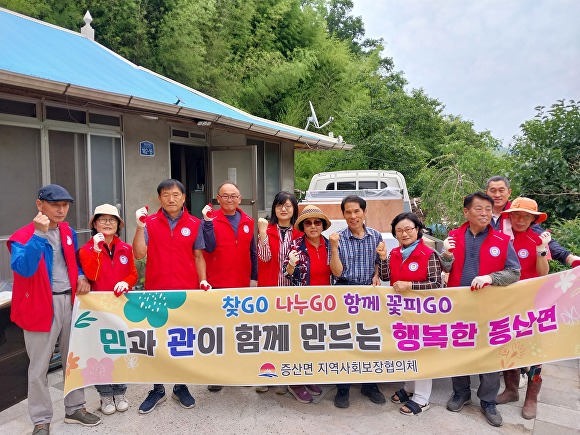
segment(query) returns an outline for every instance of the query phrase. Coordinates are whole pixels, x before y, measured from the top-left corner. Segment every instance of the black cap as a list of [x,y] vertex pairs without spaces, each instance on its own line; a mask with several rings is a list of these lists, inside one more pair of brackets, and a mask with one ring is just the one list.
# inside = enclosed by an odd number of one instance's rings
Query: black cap
[[62,201],[67,201],[72,203],[73,199],[67,190],[61,186],[56,184],[49,184],[39,189],[38,194],[38,199],[51,202]]

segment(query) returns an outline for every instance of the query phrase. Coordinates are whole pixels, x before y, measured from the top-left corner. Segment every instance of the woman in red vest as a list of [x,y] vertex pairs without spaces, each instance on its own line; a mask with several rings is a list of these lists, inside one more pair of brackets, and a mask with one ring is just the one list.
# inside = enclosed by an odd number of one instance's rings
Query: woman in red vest
[[[89,222],[93,237],[79,251],[79,259],[84,272],[91,285],[91,291],[113,291],[117,297],[128,291],[136,284],[138,276],[134,261],[132,246],[124,242],[118,237],[120,231],[125,225],[119,214],[118,209],[114,206],[107,203],[96,207],[94,213]],[[125,397],[127,386],[123,384],[95,385],[100,395],[101,401],[101,411],[106,415],[112,414],[117,411],[126,411],[129,405]]]
[[[547,230],[538,236],[531,228],[532,224],[544,222],[547,218],[547,213],[539,212],[537,202],[527,197],[519,197],[513,201],[510,208],[502,212],[502,215],[510,220],[514,247],[521,265],[521,273],[520,280],[547,275],[549,271],[549,250],[548,245],[551,239],[551,234]],[[526,419],[532,419],[536,417],[537,405],[537,397],[542,384],[541,371],[541,365],[537,365],[524,369],[528,377],[525,401],[522,410],[522,416]],[[520,400],[518,391],[520,375],[520,369],[511,369],[503,372],[505,387],[505,391],[498,395],[496,400],[499,405]]]
[[[442,269],[438,254],[432,249],[425,245],[422,239],[422,232],[424,225],[414,213],[406,212],[396,215],[391,224],[393,236],[398,240],[399,246],[393,249],[387,258],[386,245],[382,241],[377,248],[380,260],[380,278],[384,281],[389,281],[395,291],[402,292],[417,290],[438,289],[443,287],[442,276]],[[391,396],[391,402],[404,405],[399,410],[403,415],[416,415],[430,408],[429,400],[432,388],[432,379],[405,382],[405,386]]]
[[[258,287],[290,286],[291,282],[285,276],[281,266],[283,261],[287,258],[292,241],[303,233],[293,227],[298,215],[298,204],[294,194],[282,191],[276,194],[271,207],[270,222],[263,218],[258,218]],[[283,395],[288,389],[284,386],[278,386],[275,392]],[[268,392],[268,386],[256,386],[256,392]]]

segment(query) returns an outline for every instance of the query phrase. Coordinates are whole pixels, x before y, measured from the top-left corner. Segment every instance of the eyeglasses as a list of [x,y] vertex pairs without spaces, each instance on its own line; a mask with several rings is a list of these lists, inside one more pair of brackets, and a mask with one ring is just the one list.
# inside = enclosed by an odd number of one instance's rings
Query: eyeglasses
[[279,210],[283,209],[288,211],[293,209],[293,205],[291,204],[279,204],[274,207]]
[[401,229],[396,229],[395,232],[398,235],[402,235],[404,231],[404,233],[411,234],[414,229],[415,231],[416,227],[409,227]]
[[320,226],[322,225],[322,221],[317,219],[315,220],[304,220],[304,226]]
[[218,196],[224,200],[235,200],[239,198],[241,196],[239,195],[219,195],[218,193]]
[[105,224],[109,223],[110,224],[117,223],[117,219],[115,218],[98,218],[97,221],[101,224]]

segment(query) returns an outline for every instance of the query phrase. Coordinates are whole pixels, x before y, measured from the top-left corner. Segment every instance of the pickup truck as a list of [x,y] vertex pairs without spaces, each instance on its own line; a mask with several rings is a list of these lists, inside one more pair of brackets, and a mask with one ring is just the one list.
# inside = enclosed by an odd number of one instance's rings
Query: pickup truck
[[[310,204],[318,206],[331,220],[332,225],[325,235],[338,231],[346,226],[340,206],[342,199],[349,195],[357,195],[365,199],[367,203],[367,218],[366,225],[379,231],[382,235],[388,250],[398,246],[398,241],[391,235],[391,222],[395,216],[404,211],[411,211],[411,204],[404,176],[399,172],[391,170],[349,170],[343,171],[326,172],[315,174],[312,178],[303,200],[299,205],[300,211],[305,206]],[[440,250],[440,241],[424,234],[424,241],[433,248]]]

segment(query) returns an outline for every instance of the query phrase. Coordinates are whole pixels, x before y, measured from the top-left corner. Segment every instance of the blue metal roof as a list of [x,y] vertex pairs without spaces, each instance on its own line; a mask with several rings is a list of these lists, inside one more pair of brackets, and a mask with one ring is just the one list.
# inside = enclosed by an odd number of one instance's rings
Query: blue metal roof
[[338,145],[334,139],[315,133],[256,117],[132,63],[99,44],[78,33],[23,16],[0,8],[0,70],[60,83],[73,85],[119,95],[131,96],[176,107],[176,102],[180,99],[179,106],[262,127],[268,130],[260,130],[274,134],[279,130],[295,135],[308,142],[322,141],[326,147]]

